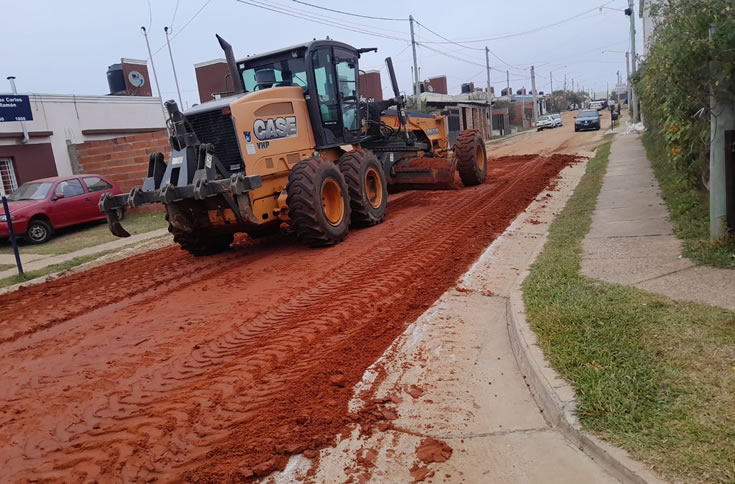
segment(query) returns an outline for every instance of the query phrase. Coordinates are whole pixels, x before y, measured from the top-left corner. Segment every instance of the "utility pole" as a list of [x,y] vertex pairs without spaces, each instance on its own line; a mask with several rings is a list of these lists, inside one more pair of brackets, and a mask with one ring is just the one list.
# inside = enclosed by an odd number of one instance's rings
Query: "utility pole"
[[531,73],[532,91],[533,107],[534,125],[537,125],[538,117],[537,95],[535,77],[535,70],[534,66],[531,66]]
[[[635,77],[636,69],[635,61],[636,59],[636,38],[635,23],[634,0],[628,0],[629,7],[625,13],[628,13],[630,18],[631,56],[632,61],[631,70],[631,74]],[[639,118],[638,116],[637,97],[631,85],[631,96],[628,101],[631,103],[632,109],[633,123],[637,122]]]
[[410,27],[411,40],[413,56],[414,74],[414,95],[416,99],[416,103],[419,111],[421,107],[420,91],[419,84],[419,74],[417,61],[416,46],[414,31],[414,19],[412,15],[409,15]]
[[522,120],[521,127],[524,128],[525,128],[525,116],[526,118],[525,111],[526,113],[525,106],[525,101],[526,95],[525,92],[522,96],[522,111],[521,122]]
[[[709,213],[710,225],[710,238],[714,241],[722,238],[726,233],[727,204],[726,151],[733,151],[732,141],[728,147],[726,132],[735,130],[735,104],[732,100],[731,94],[734,83],[726,78],[724,74],[724,64],[720,61],[710,61],[710,68],[711,86],[710,90],[711,116],[710,173],[709,179],[710,203]],[[717,27],[711,26],[709,33],[710,40],[717,35]]]
[[[29,136],[27,127],[24,121],[20,121],[21,126],[23,134],[23,138],[22,143],[25,144],[29,143]],[[15,83],[15,76],[10,76],[6,78],[10,82],[12,93],[17,95],[17,91]]]
[[178,96],[179,101],[179,105],[183,108],[183,104],[176,72],[175,65],[170,44],[169,33],[169,28],[166,26],[164,30],[166,37],[168,49],[170,56],[174,78]]
[[140,27],[143,33],[145,38],[150,60],[156,86],[158,92],[159,100],[161,105],[164,122],[165,123],[167,119],[165,108],[163,102],[162,95],[158,81],[154,63],[153,58],[151,51],[146,29],[145,27]]
[[510,85],[509,74],[509,70],[506,70],[507,86],[507,94],[509,97],[513,94],[510,91]]
[[492,126],[492,107],[491,84],[490,74],[489,53],[489,49],[486,45],[485,49],[486,57],[487,86],[487,101],[488,105],[489,127],[489,138],[492,138],[493,127]]
[[553,87],[553,75],[551,71],[550,74],[550,86],[551,96],[552,110],[555,106],[555,101]]
[[632,107],[632,86],[630,74],[630,63],[629,61],[630,53],[626,51],[626,72],[627,86],[627,90],[628,108],[632,116],[631,105]]

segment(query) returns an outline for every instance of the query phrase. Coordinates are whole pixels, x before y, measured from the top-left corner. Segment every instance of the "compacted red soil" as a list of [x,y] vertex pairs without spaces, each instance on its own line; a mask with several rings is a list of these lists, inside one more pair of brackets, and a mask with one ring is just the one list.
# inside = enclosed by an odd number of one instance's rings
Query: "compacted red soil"
[[256,241],[241,239],[229,253],[198,259],[172,246],[99,267],[89,271],[0,296],[0,467],[3,481],[167,481],[226,482],[262,476],[283,467],[292,453],[314,454],[355,422],[378,432],[393,416],[376,401],[360,414],[350,414],[347,405],[355,385],[398,335],[445,291],[553,178],[576,158],[566,155],[491,158],[486,185],[455,190],[405,192],[392,197],[384,224],[352,232],[343,244],[325,249],[308,249],[286,234]]

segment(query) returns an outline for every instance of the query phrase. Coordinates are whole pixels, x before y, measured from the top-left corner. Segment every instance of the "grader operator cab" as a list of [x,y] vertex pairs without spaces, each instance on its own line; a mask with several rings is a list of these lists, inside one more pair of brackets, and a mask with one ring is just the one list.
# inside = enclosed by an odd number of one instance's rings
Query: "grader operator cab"
[[358,60],[363,53],[378,49],[358,49],[333,40],[320,40],[236,61],[230,45],[217,35],[226,57],[236,93],[232,96],[198,105],[182,113],[174,101],[166,102],[171,149],[167,164],[162,153],[150,154],[148,174],[141,187],[122,195],[104,195],[99,205],[114,236],[128,237],[118,218],[127,206],[132,208],[151,203],[163,203],[174,240],[193,255],[208,255],[228,249],[236,232],[244,232],[254,237],[278,231],[282,223],[287,222],[301,241],[314,247],[342,242],[351,226],[371,226],[384,219],[389,189],[451,187],[457,170],[464,185],[482,184],[488,171],[483,136],[472,129],[459,134],[450,159],[444,116],[406,112],[390,58],[386,59],[395,98],[380,102],[362,102],[360,95]]

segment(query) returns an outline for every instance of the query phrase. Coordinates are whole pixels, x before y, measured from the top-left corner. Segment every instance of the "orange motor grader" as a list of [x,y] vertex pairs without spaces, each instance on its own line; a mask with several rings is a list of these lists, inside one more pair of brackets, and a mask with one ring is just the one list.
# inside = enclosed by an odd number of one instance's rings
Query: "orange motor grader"
[[230,96],[197,105],[182,113],[174,101],[166,102],[171,150],[166,163],[163,153],[150,154],[147,176],[142,185],[127,194],[103,196],[98,207],[104,212],[113,235],[129,237],[118,219],[127,207],[135,208],[150,203],[164,203],[170,231],[181,248],[195,255],[208,255],[228,249],[236,232],[245,232],[253,237],[276,232],[285,221],[300,240],[311,246],[327,246],[344,240],[350,227],[380,224],[385,216],[388,192],[404,188],[439,188],[452,186],[456,170],[465,186],[483,183],[488,169],[483,135],[474,130],[460,132],[450,158],[445,116],[406,112],[390,57],[386,59],[395,98],[370,103],[361,99],[358,61],[361,55],[377,49],[358,49],[334,40],[320,40],[238,60],[227,42],[216,36],[225,53],[235,92]]

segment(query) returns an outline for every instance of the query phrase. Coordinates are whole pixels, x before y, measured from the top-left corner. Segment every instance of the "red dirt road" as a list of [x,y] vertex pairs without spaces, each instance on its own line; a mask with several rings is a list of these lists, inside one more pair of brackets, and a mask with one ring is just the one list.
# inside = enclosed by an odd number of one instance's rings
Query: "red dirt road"
[[303,248],[290,236],[239,242],[229,253],[197,259],[172,246],[0,297],[0,372],[0,465],[3,481],[163,481],[228,482],[264,475],[285,465],[290,455],[327,446],[352,423],[363,423],[363,429],[392,416],[377,402],[361,415],[349,414],[347,406],[354,385],[402,331],[456,281],[487,246],[574,157],[557,154],[547,158],[532,156],[491,159],[487,183],[478,187],[432,192],[407,192],[391,198],[384,224],[352,232],[344,243],[328,249]]

